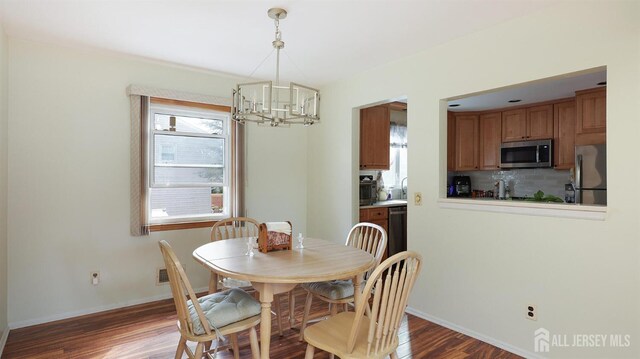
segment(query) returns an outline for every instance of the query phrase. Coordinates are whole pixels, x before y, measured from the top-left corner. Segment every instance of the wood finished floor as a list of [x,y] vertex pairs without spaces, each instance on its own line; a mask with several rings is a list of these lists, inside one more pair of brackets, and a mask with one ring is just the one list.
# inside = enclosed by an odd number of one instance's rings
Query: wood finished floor
[[[122,359],[145,358],[173,358],[179,337],[175,324],[177,319],[172,299],[157,302],[40,325],[11,331],[2,355],[2,359],[19,358],[39,359],[64,358],[115,358]],[[400,344],[397,351],[399,358],[519,358],[518,356],[493,346],[408,314],[404,319],[400,335]],[[298,341],[298,330],[285,329],[283,337],[279,337],[274,319],[270,352],[273,359],[303,358],[306,344]],[[251,358],[247,333],[240,335],[240,358]],[[296,300],[296,316],[299,324],[304,300],[304,292],[298,289]],[[326,311],[326,306],[319,301],[315,301],[311,311],[319,313]],[[223,359],[234,358],[228,350],[222,350],[217,357]],[[317,350],[314,358],[328,358],[328,353]],[[283,310],[287,301],[283,300]]]

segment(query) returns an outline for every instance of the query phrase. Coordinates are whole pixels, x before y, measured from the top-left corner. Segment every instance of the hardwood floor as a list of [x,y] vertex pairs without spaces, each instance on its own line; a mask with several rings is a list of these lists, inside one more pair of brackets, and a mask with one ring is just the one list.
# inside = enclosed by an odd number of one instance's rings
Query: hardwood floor
[[[44,324],[11,331],[2,355],[2,359],[17,358],[43,359],[60,358],[116,358],[120,359],[147,358],[173,358],[179,338],[176,326],[176,316],[173,300],[166,300],[157,302]],[[519,358],[511,353],[411,315],[407,315],[404,320],[397,352],[399,358]],[[278,336],[274,321],[274,326],[270,352],[273,359],[303,358],[307,343],[297,341],[299,331],[286,329],[282,338]],[[247,333],[240,335],[240,358],[251,358]],[[299,325],[304,299],[304,291],[297,291],[296,310],[297,321]],[[315,300],[311,313],[320,313],[326,310],[326,305]],[[233,358],[232,352],[223,349],[217,356],[222,359]],[[328,354],[317,350],[314,358],[328,358]],[[283,299],[283,310],[286,303]]]

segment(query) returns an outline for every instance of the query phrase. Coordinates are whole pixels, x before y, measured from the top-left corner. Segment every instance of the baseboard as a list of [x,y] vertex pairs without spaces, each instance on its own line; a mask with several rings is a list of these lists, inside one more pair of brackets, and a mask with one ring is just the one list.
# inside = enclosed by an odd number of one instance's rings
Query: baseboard
[[2,357],[3,350],[7,340],[9,333],[10,330],[8,326],[2,329],[2,335],[0,338],[0,357]]
[[442,319],[420,311],[410,307],[407,307],[406,312],[413,315],[455,331],[505,350],[525,358],[542,359],[543,357],[539,356],[539,354],[527,351],[496,339],[474,331],[455,324]]
[[[9,323],[9,329],[16,329],[66,319],[113,310],[146,303],[168,299],[173,297],[171,293],[154,296],[108,305],[95,307],[76,311],[62,313],[49,316],[22,321]],[[209,287],[203,287],[201,288],[194,288],[195,293],[207,292]]]

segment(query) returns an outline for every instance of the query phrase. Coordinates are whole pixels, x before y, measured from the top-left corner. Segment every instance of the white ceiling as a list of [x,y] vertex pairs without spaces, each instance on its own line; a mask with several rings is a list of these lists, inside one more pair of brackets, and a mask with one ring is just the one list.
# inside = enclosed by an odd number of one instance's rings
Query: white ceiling
[[[362,0],[328,1],[316,0],[247,1],[199,0],[0,0],[0,19],[8,36],[75,46],[85,46],[247,77],[272,50],[274,31],[273,21],[266,14],[269,7],[283,7],[290,13],[281,23],[282,37],[286,44],[281,61],[281,76],[284,82],[290,80],[316,87],[344,78],[479,30],[533,12],[557,2],[552,0],[437,0],[366,1]],[[271,56],[255,73],[255,78],[270,79],[275,78],[275,56]]]
[[[454,112],[467,111],[478,111],[512,107],[558,99],[566,98],[575,96],[575,91],[599,87],[598,83],[607,82],[606,68],[596,68],[578,73],[566,74],[552,78],[546,79],[541,79],[537,81],[486,91],[480,94],[474,94],[455,99],[449,99],[448,103],[450,111]],[[514,103],[509,103],[510,100],[522,100]],[[452,103],[460,105],[456,107],[451,107]]]

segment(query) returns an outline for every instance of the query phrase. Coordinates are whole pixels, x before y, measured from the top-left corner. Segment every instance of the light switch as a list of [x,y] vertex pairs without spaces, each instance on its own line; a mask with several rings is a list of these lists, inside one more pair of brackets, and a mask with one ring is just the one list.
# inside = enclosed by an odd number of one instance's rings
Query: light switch
[[417,206],[421,206],[422,204],[422,196],[421,192],[415,192],[414,195],[414,204]]

